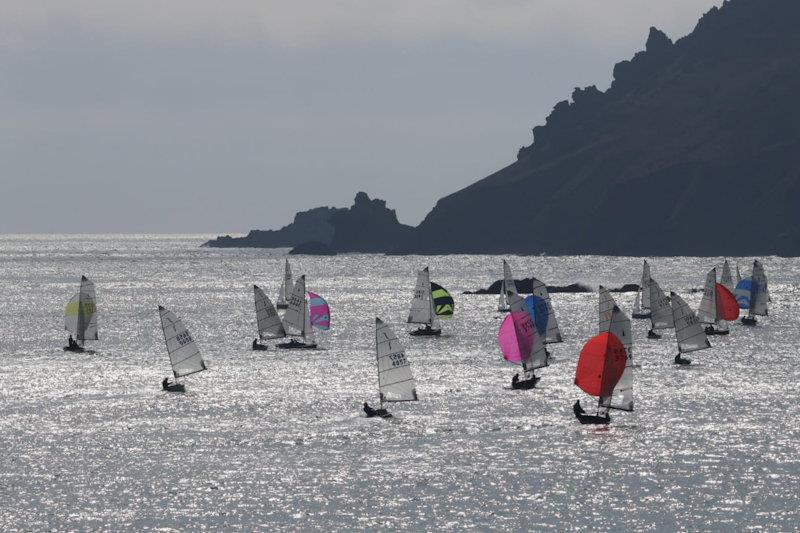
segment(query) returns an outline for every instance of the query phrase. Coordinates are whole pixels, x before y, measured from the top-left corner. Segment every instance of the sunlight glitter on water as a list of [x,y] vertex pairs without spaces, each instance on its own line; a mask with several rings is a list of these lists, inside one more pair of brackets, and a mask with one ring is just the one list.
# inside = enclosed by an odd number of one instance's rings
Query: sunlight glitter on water
[[[3,530],[172,528],[181,529],[515,529],[739,529],[761,527],[772,530],[794,529],[798,523],[799,437],[796,354],[800,325],[797,318],[800,271],[796,259],[762,258],[770,280],[771,314],[752,329],[734,325],[730,337],[711,337],[714,349],[693,354],[692,368],[674,368],[674,335],[648,342],[645,321],[635,321],[636,412],[616,414],[610,429],[581,427],[572,416],[571,403],[584,396],[572,383],[578,351],[597,328],[597,294],[554,294],[553,302],[566,342],[551,347],[556,363],[541,371],[540,389],[514,392],[507,386],[516,368],[502,361],[495,338],[501,319],[494,296],[462,295],[501,277],[499,256],[391,256],[291,257],[294,273],[306,273],[309,289],[326,297],[332,308],[332,331],[321,336],[324,351],[252,353],[249,346],[255,334],[251,284],[257,283],[274,298],[283,268],[283,251],[199,249],[204,236],[0,236],[0,260],[5,336],[0,343],[1,443],[5,459],[0,486],[0,524]],[[396,418],[390,422],[363,418],[360,403],[377,401],[373,327],[375,315],[392,324],[405,346],[417,380],[420,402],[392,405]],[[537,276],[554,286],[577,282],[614,287],[639,281],[641,258],[507,257],[517,277]],[[155,307],[161,303],[182,317],[196,339],[211,370],[186,379],[188,391],[184,396],[161,393],[158,382],[170,371]],[[417,269],[430,264],[432,279],[448,288],[456,299],[456,315],[439,339],[410,338],[404,323]],[[95,353],[65,354],[62,310],[83,273],[98,286],[100,339]],[[705,274],[719,258],[652,258],[653,276],[696,308]],[[630,311],[634,294],[614,295],[625,310]]]

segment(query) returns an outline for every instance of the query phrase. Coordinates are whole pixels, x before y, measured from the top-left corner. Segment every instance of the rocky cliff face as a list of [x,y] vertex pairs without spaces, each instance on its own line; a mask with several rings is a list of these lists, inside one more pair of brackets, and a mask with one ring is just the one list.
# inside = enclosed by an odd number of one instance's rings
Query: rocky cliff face
[[692,34],[674,43],[656,28],[651,28],[645,50],[615,66],[612,86],[604,93],[593,87],[575,90],[570,101],[558,102],[544,125],[534,128],[534,143],[520,150],[517,162],[439,201],[417,230],[406,251],[425,252],[651,254],[765,254],[800,255],[800,149],[798,133],[800,126],[800,2],[789,0],[731,0],[703,16]]
[[311,241],[329,244],[333,237],[334,229],[330,222],[331,216],[343,209],[324,207],[320,207],[297,213],[292,223],[285,226],[278,230],[251,230],[246,237],[236,238],[226,235],[205,243],[205,246],[216,247],[250,247],[269,248],[292,247]]

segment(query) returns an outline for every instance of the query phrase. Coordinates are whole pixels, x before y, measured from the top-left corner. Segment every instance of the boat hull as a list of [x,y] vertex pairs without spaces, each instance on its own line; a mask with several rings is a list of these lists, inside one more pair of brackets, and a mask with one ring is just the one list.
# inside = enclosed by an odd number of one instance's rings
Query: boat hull
[[441,329],[429,329],[421,328],[408,333],[412,336],[441,336]]
[[602,416],[582,414],[576,414],[576,417],[581,424],[586,425],[607,425],[611,422],[611,418],[608,416]]
[[758,323],[755,317],[752,318],[748,317],[743,317],[741,320],[741,324],[744,325],[750,326],[754,326]]
[[291,342],[277,344],[276,347],[280,349],[317,349],[317,344],[315,343],[308,344],[295,341],[289,341]]

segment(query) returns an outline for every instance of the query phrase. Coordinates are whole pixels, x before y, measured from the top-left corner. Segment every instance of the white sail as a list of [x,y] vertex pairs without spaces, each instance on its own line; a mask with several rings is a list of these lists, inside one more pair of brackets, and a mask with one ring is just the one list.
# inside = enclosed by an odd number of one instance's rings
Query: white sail
[[70,300],[65,309],[65,327],[74,337],[80,344],[87,340],[98,340],[96,297],[94,284],[84,276],[82,276],[79,292]]
[[633,411],[634,406],[633,393],[633,363],[631,321],[619,307],[614,305],[612,309],[608,332],[616,336],[622,343],[626,352],[626,367],[619,381],[615,386],[611,396],[601,397],[599,403],[601,410],[615,409],[627,411]]
[[283,284],[283,296],[286,301],[288,301],[292,294],[294,285],[292,277],[292,273],[290,265],[287,258],[285,261],[285,270]]
[[281,308],[285,308],[286,304],[285,289],[285,282],[283,281],[282,280],[278,295],[277,301],[277,305]]
[[429,270],[426,266],[424,269],[418,272],[416,284],[414,293],[407,322],[410,323],[425,324],[432,325],[435,314],[431,295]]
[[652,329],[671,329],[675,327],[669,298],[664,293],[657,282],[651,278],[649,285],[650,304]]
[[635,299],[633,313],[637,315],[642,313],[641,307],[640,304],[640,294],[641,294],[638,290],[635,297]]
[[513,278],[513,274],[507,261],[503,260],[504,285],[504,289],[507,294],[518,294],[516,284]]
[[291,294],[287,301],[287,309],[283,318],[283,324],[287,333],[297,335],[303,335],[305,328],[306,321],[304,315],[308,314],[305,295],[306,296],[305,275],[301,275],[298,279],[294,286]]
[[650,266],[645,259],[643,262],[643,268],[640,286],[641,296],[641,309],[645,311],[651,309],[651,294],[650,290],[651,276]]
[[599,303],[598,310],[599,314],[598,318],[599,322],[598,326],[599,334],[608,331],[611,323],[613,309],[617,305],[610,293],[602,284],[599,288]]
[[253,285],[255,307],[258,331],[259,338],[264,340],[269,339],[276,339],[285,337],[286,333],[280,318],[275,308],[272,303],[260,287]]
[[508,309],[507,298],[505,288],[505,280],[501,280],[501,284],[499,293],[498,302],[498,311],[507,311]]
[[737,262],[736,269],[736,284],[738,284],[742,279],[741,273],[740,270],[738,263]]
[[548,315],[546,336],[545,343],[559,343],[564,341],[560,332],[556,316],[554,312],[546,285],[535,277],[532,277],[532,294],[537,297],[541,298],[546,302]]
[[159,305],[159,312],[166,345],[175,378],[178,378],[206,370],[206,366],[196,345],[190,333],[183,323],[175,314]]
[[723,268],[720,283],[724,286],[731,291],[733,291],[735,286],[733,282],[732,275],[729,263],[727,259],[723,262]]
[[707,274],[703,292],[703,296],[698,309],[697,316],[701,323],[708,324],[715,324],[717,321],[716,296],[716,268],[712,268]]
[[[548,366],[547,354],[543,337],[537,332],[526,307],[524,299],[516,294],[509,294],[509,304],[515,329],[518,339],[529,332],[532,332],[533,340],[529,353],[522,353],[522,365],[525,372],[531,372],[536,369]],[[520,345],[521,351],[528,348]]]
[[314,330],[311,325],[310,312],[308,306],[308,302],[304,297],[303,302],[303,314],[304,318],[303,329],[301,334],[305,342],[309,344],[313,344],[315,340]]
[[748,313],[751,317],[756,315],[763,316],[768,316],[768,307],[769,295],[766,276],[762,265],[759,260],[755,260],[753,266],[753,271],[751,281],[751,291],[749,312]]
[[377,317],[375,323],[376,352],[378,373],[378,381],[381,404],[385,402],[418,401],[413,375],[402,345],[397,337],[390,327]]
[[694,312],[677,293],[671,292],[670,296],[673,318],[675,326],[678,346],[680,353],[687,353],[710,348],[711,346],[707,338],[703,327]]

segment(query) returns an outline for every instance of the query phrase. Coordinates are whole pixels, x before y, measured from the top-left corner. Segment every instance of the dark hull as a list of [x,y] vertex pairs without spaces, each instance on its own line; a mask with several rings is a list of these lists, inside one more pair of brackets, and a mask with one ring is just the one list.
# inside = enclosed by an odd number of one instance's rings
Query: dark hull
[[581,424],[596,425],[607,425],[611,422],[611,418],[608,416],[601,417],[601,416],[582,414],[576,414],[576,417]]
[[660,335],[656,333],[652,330],[649,330],[648,333],[648,339],[661,339],[661,335]]
[[690,359],[683,358],[679,355],[677,355],[674,360],[674,364],[679,365],[688,365],[692,364]]
[[296,341],[289,341],[291,342],[277,344],[276,347],[280,349],[317,349],[317,343],[308,344]]
[[177,383],[173,384],[170,384],[165,387],[162,387],[164,391],[168,392],[181,393],[185,393],[185,385],[181,383]]
[[516,382],[516,383],[512,381],[512,389],[517,390],[528,390],[533,389],[540,379],[540,377],[533,377],[533,378],[526,380]]
[[635,319],[647,319],[651,318],[651,313],[634,313],[630,316]]
[[741,320],[741,324],[744,325],[750,326],[754,326],[758,323],[755,317],[749,318],[751,317],[743,317]]
[[266,351],[269,349],[267,345],[260,345],[260,344],[252,347],[252,350],[255,351]]
[[282,304],[278,303],[280,304],[276,304],[276,309],[281,310],[289,309],[288,308],[288,304]]
[[64,348],[63,346],[63,351],[71,352],[76,353],[82,353],[86,350],[84,348],[79,346],[75,347],[65,346]]
[[731,332],[728,330],[718,330],[713,328],[713,326],[709,326],[705,328],[705,331],[706,335],[727,335]]
[[408,333],[412,336],[441,336],[441,329],[431,329],[421,328]]
[[367,418],[377,417],[386,419],[391,418],[394,416],[385,409],[376,409],[366,414]]

